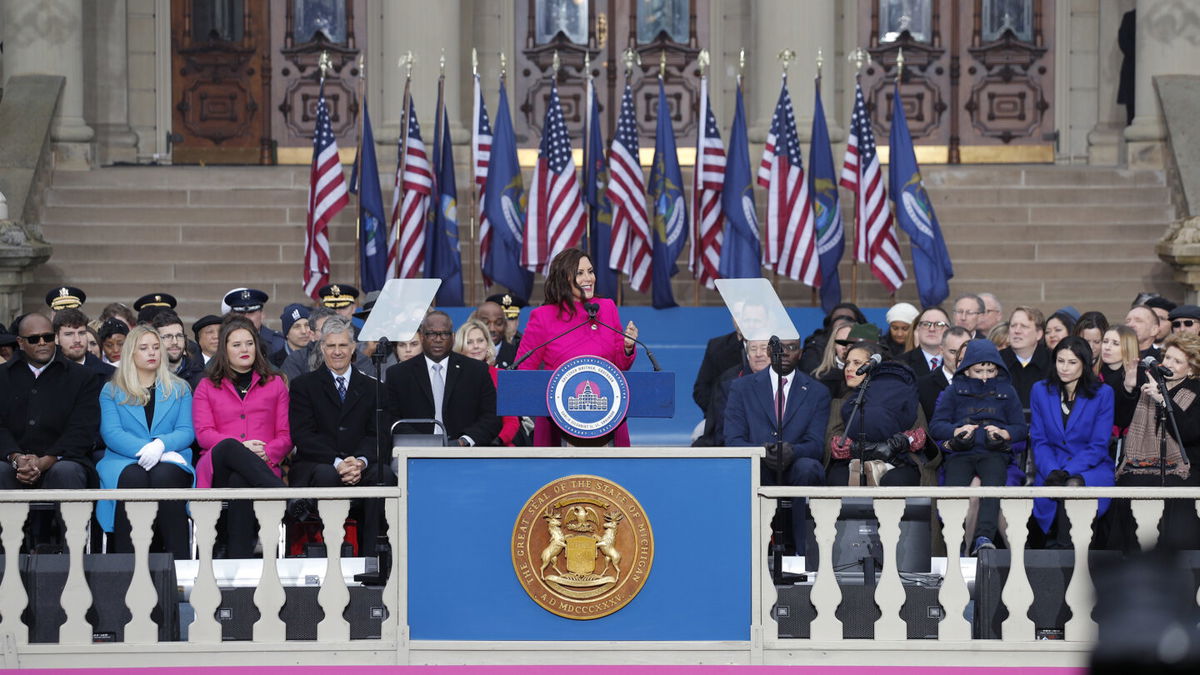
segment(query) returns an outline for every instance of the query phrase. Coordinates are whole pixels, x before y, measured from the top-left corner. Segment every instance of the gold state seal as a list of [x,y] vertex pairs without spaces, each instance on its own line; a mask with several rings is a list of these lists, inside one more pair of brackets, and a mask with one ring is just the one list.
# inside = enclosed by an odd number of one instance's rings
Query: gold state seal
[[535,602],[550,612],[566,618],[583,620],[603,617],[619,610],[631,601],[644,586],[653,561],[654,543],[651,526],[640,504],[626,489],[602,477],[587,475],[573,475],[558,479],[542,487],[525,503],[516,520],[512,540],[513,565],[520,584]]

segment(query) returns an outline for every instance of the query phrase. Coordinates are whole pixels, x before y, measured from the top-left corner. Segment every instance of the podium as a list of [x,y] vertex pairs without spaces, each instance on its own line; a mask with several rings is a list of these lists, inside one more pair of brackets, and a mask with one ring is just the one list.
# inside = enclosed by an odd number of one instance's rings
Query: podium
[[[525,370],[507,371],[499,371],[497,394],[497,414],[501,416],[518,416],[549,417],[547,390],[554,370]],[[625,417],[672,418],[675,411],[675,374],[671,372],[634,371],[623,373],[629,386],[629,407]]]

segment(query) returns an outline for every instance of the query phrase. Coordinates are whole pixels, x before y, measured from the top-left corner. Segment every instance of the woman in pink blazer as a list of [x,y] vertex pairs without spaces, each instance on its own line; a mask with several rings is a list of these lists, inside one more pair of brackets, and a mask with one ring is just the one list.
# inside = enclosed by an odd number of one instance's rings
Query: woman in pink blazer
[[[254,325],[244,317],[232,316],[224,321],[220,330],[218,350],[209,365],[206,376],[196,387],[193,400],[193,420],[201,455],[196,467],[197,487],[269,488],[282,486],[280,464],[292,449],[288,416],[289,396],[284,378],[274,371],[263,354]],[[250,501],[230,502],[226,516],[227,556],[233,558],[251,557],[257,537],[257,525]]]
[[[554,369],[571,358],[588,355],[604,358],[623,370],[629,370],[636,358],[637,328],[632,321],[624,329],[624,338],[620,332],[621,321],[613,300],[594,297],[595,274],[593,265],[587,254],[575,247],[561,252],[551,262],[544,286],[545,303],[532,312],[519,346],[517,360],[553,337],[573,327],[589,323],[585,302],[598,304],[597,321],[615,329],[609,330],[597,325],[584,326],[542,347],[520,365],[520,369]],[[535,423],[534,445],[540,447],[555,447],[562,445],[561,432],[549,418],[538,418]],[[625,448],[630,445],[628,429],[623,421],[613,432],[612,445]]]

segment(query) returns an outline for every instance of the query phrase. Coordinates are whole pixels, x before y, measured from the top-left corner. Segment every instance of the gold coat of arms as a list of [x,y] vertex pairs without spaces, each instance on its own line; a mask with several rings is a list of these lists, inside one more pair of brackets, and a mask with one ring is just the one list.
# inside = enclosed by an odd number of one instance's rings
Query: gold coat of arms
[[627,490],[607,479],[589,475],[574,475],[558,479],[542,487],[524,505],[515,523],[512,541],[513,563],[519,582],[534,601],[552,613],[571,619],[594,619],[614,613],[630,602],[644,586],[653,561],[654,543],[651,526],[640,504]]

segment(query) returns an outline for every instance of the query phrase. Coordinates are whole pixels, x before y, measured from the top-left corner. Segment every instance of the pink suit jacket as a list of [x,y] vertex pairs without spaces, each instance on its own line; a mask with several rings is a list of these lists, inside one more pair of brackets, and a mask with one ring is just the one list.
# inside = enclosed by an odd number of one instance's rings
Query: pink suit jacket
[[[622,370],[628,370],[635,361],[637,353],[625,354],[623,328],[615,302],[609,299],[597,298],[593,301],[599,306],[596,320],[614,328],[616,332],[596,326],[584,326],[542,347],[519,367],[523,370],[554,369],[571,358],[586,355],[598,356],[611,362]],[[558,306],[544,305],[533,310],[519,345],[517,359],[544,342],[574,326],[589,322],[581,302],[574,302],[574,316],[562,315]],[[561,445],[560,430],[547,418],[536,419],[534,445],[540,447],[556,447]],[[630,444],[627,425],[624,421],[614,432],[613,445],[627,448]]]
[[280,464],[293,448],[288,418],[289,402],[288,388],[281,376],[275,376],[265,383],[261,383],[258,375],[254,373],[249,391],[244,399],[239,396],[232,382],[224,378],[219,387],[206,377],[201,380],[193,394],[193,420],[197,441],[202,450],[196,468],[196,485],[200,488],[212,487],[212,465],[209,451],[222,440],[231,438],[240,442],[253,439],[264,441],[269,468],[278,476],[282,475]]

